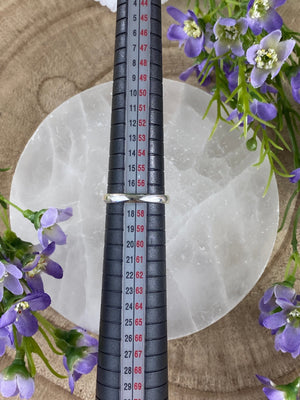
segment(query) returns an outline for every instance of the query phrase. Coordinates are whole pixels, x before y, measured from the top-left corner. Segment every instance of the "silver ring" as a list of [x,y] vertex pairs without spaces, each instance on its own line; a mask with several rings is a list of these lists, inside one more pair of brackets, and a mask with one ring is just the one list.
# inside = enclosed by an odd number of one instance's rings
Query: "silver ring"
[[163,194],[132,194],[114,193],[104,194],[104,202],[107,203],[116,203],[123,202],[140,203],[140,202],[147,203],[151,203],[166,204],[168,201],[168,196],[167,196]]

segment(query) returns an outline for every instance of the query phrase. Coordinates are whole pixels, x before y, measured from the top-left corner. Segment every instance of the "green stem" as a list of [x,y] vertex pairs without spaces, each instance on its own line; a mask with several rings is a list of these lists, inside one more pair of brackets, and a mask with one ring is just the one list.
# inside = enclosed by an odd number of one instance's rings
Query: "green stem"
[[289,210],[294,199],[298,193],[299,191],[299,189],[296,189],[292,194],[289,200],[285,209],[285,211],[283,217],[282,222],[277,232],[279,233],[283,228],[288,214]]
[[13,207],[23,214],[24,212],[24,210],[23,210],[15,204],[5,198],[1,195],[0,196],[1,201],[2,201],[7,204]]
[[[18,342],[17,334],[17,330],[14,324],[13,327],[13,334],[15,347],[17,352],[21,350],[19,345]],[[23,353],[23,357],[24,359],[24,355]],[[24,350],[23,351],[24,353]]]
[[294,156],[294,164],[295,168],[296,168],[300,167],[300,155],[296,138],[295,132],[292,124],[291,121],[290,111],[291,107],[283,89],[282,84],[281,78],[282,74],[281,73],[276,77],[276,81],[278,92],[282,100],[282,113],[284,116],[287,126],[288,131],[291,141],[292,145],[292,149]]
[[50,348],[55,354],[59,355],[63,355],[64,353],[59,351],[54,347],[49,338],[47,334],[41,326],[39,326],[39,330],[44,338],[48,344]]
[[32,313],[37,319],[45,328],[51,335],[52,337],[56,338],[55,331],[55,327],[45,318],[42,315],[35,311],[32,311]]
[[299,207],[296,213],[295,219],[294,221],[293,232],[292,239],[291,244],[292,242],[293,251],[294,253],[298,253],[297,247],[298,243],[297,236],[297,227],[300,215],[300,207]]
[[24,360],[25,352],[23,348],[18,347],[18,349],[16,349],[16,353],[15,358],[17,360]]
[[10,230],[10,225],[8,216],[7,211],[4,207],[2,211],[0,209],[0,217],[7,230]]
[[292,256],[290,256],[288,261],[287,264],[285,272],[285,278],[284,278],[286,281],[289,275],[289,272],[292,261]]
[[289,135],[292,143],[292,147],[294,156],[294,164],[295,168],[299,168],[300,166],[300,155],[299,151],[295,134],[293,127],[290,120],[290,113],[283,108],[283,114],[284,114],[287,125]]

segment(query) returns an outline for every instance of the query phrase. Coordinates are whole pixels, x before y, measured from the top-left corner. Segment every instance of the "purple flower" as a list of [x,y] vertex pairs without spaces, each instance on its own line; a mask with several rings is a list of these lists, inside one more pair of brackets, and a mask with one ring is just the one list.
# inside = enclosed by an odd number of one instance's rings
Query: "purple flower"
[[4,287],[10,291],[12,293],[16,295],[21,295],[23,292],[23,288],[19,280],[20,279],[21,279],[23,275],[21,271],[20,271],[18,267],[12,264],[2,263],[0,260],[0,301],[2,301]]
[[293,183],[297,183],[300,179],[300,168],[298,168],[294,170],[291,172],[291,176],[292,174],[293,176],[289,178],[290,182]]
[[251,83],[254,88],[260,87],[266,80],[270,73],[273,79],[279,72],[283,63],[291,53],[295,44],[295,40],[292,39],[281,42],[280,41],[282,35],[280,30],[276,30],[263,38],[260,43],[252,46],[248,49],[246,55],[248,62],[254,66],[250,76]]
[[40,222],[40,227],[38,230],[38,237],[41,244],[45,249],[48,245],[49,241],[54,241],[57,245],[62,245],[66,243],[66,236],[65,234],[57,223],[67,220],[71,217],[73,213],[72,208],[69,207],[64,209],[50,208],[42,215]]
[[[186,70],[180,74],[179,78],[184,81],[186,81],[192,73],[195,73],[199,82],[201,82],[207,70],[203,71],[204,68],[207,62],[207,60],[203,60],[200,64],[195,64],[194,66],[190,67]],[[213,67],[208,65],[209,70],[207,75],[205,79],[201,85],[206,86],[210,84],[212,80],[210,75],[213,69]]]
[[237,65],[233,70],[228,72],[227,75],[228,86],[230,91],[233,92],[236,88],[238,85],[239,68]]
[[285,298],[291,301],[295,301],[296,295],[295,290],[291,287],[279,284],[276,284],[266,290],[264,294],[259,303],[259,308],[261,312],[259,319],[259,323],[263,326],[263,321],[279,306],[276,302],[276,298]]
[[248,4],[247,20],[250,28],[255,35],[259,35],[262,31],[263,28],[269,33],[277,29],[281,29],[283,23],[282,19],[279,14],[275,10],[276,8],[284,4],[287,0],[250,0]]
[[[256,99],[254,99],[252,103],[250,105],[250,109],[253,114],[258,116],[261,119],[265,121],[269,121],[275,118],[277,114],[277,110],[275,106],[273,104],[263,103],[265,102],[260,102]],[[243,115],[243,113],[239,113],[237,109],[236,109],[231,112],[231,113],[227,119],[229,121],[234,119],[235,118],[241,119]],[[250,124],[254,119],[252,116],[248,115],[247,119],[247,123]],[[265,128],[265,125],[261,123],[262,127]],[[240,126],[243,126],[242,122]]]
[[267,92],[276,94],[277,93],[278,93],[277,89],[272,86],[267,84],[268,83],[263,83],[261,87],[260,88],[260,92],[264,94],[268,93]]
[[87,374],[91,372],[94,367],[97,363],[98,345],[98,341],[94,338],[86,333],[86,331],[80,328],[76,328],[81,334],[74,347],[69,350],[66,355],[63,359],[63,364],[68,373],[69,377],[69,386],[72,394],[74,390],[75,383],[83,374]]
[[298,400],[298,396],[297,396],[299,389],[299,378],[287,385],[277,385],[272,381],[268,378],[264,377],[265,376],[255,375],[264,386],[263,391],[266,396],[269,400]]
[[167,36],[169,40],[174,40],[179,41],[179,46],[185,43],[184,49],[185,53],[188,57],[196,57],[200,54],[204,47],[205,37],[198,23],[198,19],[192,10],[188,10],[186,15],[181,11],[175,7],[169,6],[166,11],[181,25],[173,24],[168,28]]
[[297,103],[300,103],[300,70],[299,70],[296,76],[292,77],[291,81],[292,93],[294,98]]
[[[270,121],[274,119],[277,115],[277,108],[272,104],[261,102],[260,102],[256,99],[254,99],[250,106],[250,109],[253,114],[258,116],[261,119],[265,121]],[[265,127],[263,124],[261,125]],[[250,119],[252,118],[251,116]]]
[[2,328],[0,328],[0,357],[4,355],[6,347],[6,346],[13,347],[14,343],[12,330],[6,327]]
[[248,28],[248,24],[246,18],[241,18],[237,20],[230,18],[219,18],[214,26],[214,33],[217,40],[214,45],[215,50],[217,56],[221,56],[227,52],[231,50],[234,55],[239,56],[243,56],[244,52],[240,38],[240,34],[241,35],[245,34]]
[[277,351],[288,352],[295,358],[300,354],[300,328],[299,324],[300,320],[300,306],[297,301],[297,296],[291,298],[289,294],[287,297],[276,298],[275,303],[277,304],[279,311],[271,313],[272,314],[266,316],[262,321],[263,326],[269,329],[271,329],[273,334],[276,333],[275,340],[275,348]]
[[207,23],[205,27],[205,41],[204,46],[207,48],[212,49],[214,46],[214,37],[213,26],[209,23]]
[[32,251],[33,255],[35,255],[33,260],[27,263],[23,269],[25,273],[25,277],[26,281],[32,290],[37,291],[44,291],[43,282],[41,277],[41,273],[43,272],[57,279],[61,279],[63,275],[63,270],[61,266],[57,263],[49,258],[55,250],[55,242],[51,242],[44,250],[40,245],[33,246]]
[[[232,92],[237,88],[238,84],[239,71],[239,67],[235,65],[234,69],[226,74],[228,83],[229,90]],[[274,87],[264,83],[260,88],[260,92],[264,94],[268,92],[273,93],[277,93],[277,91]]]
[[35,387],[33,379],[27,369],[23,360],[18,360],[16,359],[9,367],[5,368],[0,377],[0,392],[4,398],[11,397],[19,395],[21,399],[29,399],[33,396]]
[[37,332],[38,328],[38,323],[36,317],[32,313],[32,311],[43,310],[47,308],[51,304],[51,299],[49,295],[45,293],[37,292],[26,296],[21,300],[14,304],[1,316],[0,321],[0,328],[8,327],[12,324],[14,324],[20,334],[24,336],[33,336]]

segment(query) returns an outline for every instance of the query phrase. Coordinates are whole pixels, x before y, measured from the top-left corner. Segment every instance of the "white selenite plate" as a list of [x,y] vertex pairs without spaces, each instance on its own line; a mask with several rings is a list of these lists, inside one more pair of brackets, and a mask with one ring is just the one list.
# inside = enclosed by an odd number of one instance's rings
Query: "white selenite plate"
[[[208,140],[217,110],[213,107],[207,118],[201,119],[211,97],[200,89],[187,84],[164,79],[165,164],[166,192],[171,199],[166,208],[168,313],[168,326],[169,338],[177,338],[205,328],[226,314],[242,300],[255,284],[266,266],[276,238],[279,210],[277,185],[274,179],[267,194],[262,198],[269,172],[269,165],[266,161],[259,169],[253,166],[259,156],[259,147],[255,153],[246,149],[244,138],[240,138],[241,132],[230,132],[230,126],[225,123],[218,128],[212,140]],[[52,258],[64,267],[64,278],[59,281],[45,275],[45,290],[52,296],[52,307],[75,324],[97,333],[99,326],[105,209],[103,196],[106,192],[109,148],[112,82],[89,89],[69,99],[47,116],[27,144],[19,160],[12,183],[11,200],[24,209],[38,210],[44,208],[73,206],[74,217],[60,225],[68,235],[68,246],[58,246]],[[37,235],[31,223],[23,218],[15,209],[11,209],[12,228],[24,239],[37,243]]]

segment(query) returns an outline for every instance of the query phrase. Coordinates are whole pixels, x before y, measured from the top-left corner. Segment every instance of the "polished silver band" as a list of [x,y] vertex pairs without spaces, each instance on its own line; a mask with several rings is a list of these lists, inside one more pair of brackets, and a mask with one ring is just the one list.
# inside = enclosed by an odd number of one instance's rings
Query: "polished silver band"
[[168,201],[168,196],[167,196],[163,194],[130,194],[116,193],[112,193],[110,194],[105,194],[104,199],[105,203],[117,203],[122,202],[141,203],[151,203],[166,204]]

